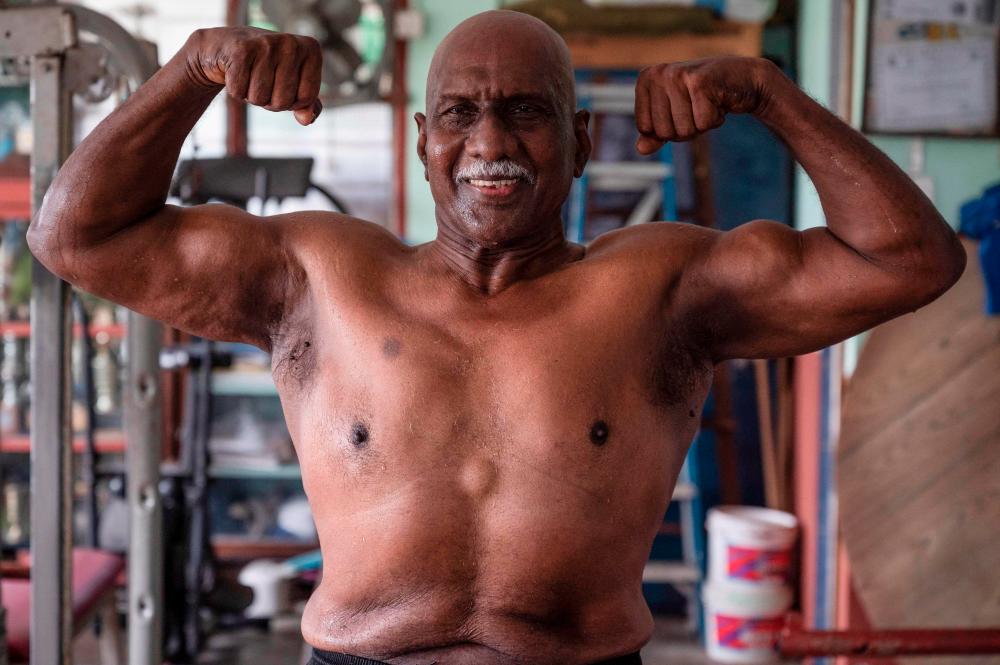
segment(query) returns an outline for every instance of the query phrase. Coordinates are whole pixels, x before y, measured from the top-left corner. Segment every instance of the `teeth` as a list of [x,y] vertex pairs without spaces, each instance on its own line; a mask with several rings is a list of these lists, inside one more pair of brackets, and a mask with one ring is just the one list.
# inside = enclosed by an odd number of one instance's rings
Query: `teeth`
[[470,184],[476,187],[491,188],[496,188],[514,185],[517,181],[516,179],[506,180],[482,180],[470,179]]

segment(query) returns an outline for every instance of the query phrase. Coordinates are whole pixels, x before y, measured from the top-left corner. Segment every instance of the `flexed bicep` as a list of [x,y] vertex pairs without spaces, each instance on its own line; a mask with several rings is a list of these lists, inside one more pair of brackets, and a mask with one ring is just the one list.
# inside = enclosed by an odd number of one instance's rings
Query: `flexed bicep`
[[260,218],[231,206],[214,204],[185,208],[166,206],[150,218],[129,227],[95,245],[76,250],[80,253],[72,263],[75,274],[63,276],[86,290],[185,331],[212,339],[246,342],[269,350],[271,336],[280,324],[286,309],[293,305],[304,287],[305,276],[288,244],[297,222],[285,216]]
[[823,227],[800,232],[777,222],[757,220],[727,232],[708,232],[686,269],[678,297],[685,316],[692,321],[700,344],[711,359],[785,357],[814,351],[871,328],[881,322],[914,309],[912,302],[901,298],[898,272],[861,254]]

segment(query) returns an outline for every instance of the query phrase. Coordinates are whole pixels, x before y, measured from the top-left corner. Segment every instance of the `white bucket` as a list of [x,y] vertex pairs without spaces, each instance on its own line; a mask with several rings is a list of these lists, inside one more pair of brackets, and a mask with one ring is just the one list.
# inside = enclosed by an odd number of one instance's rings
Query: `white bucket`
[[704,605],[706,650],[710,659],[728,663],[769,663],[778,661],[776,642],[784,621],[784,616],[792,603],[792,591],[788,587],[771,585],[738,585],[714,584],[710,582],[703,586],[702,595]]
[[746,583],[756,585],[782,585],[791,582],[794,549],[798,528],[798,521],[794,515],[777,510],[747,506],[721,506],[709,510],[706,524],[709,534],[709,580],[717,582]]
[[253,590],[252,604],[245,609],[245,616],[249,618],[270,618],[290,610],[291,605],[290,598],[290,579],[295,574],[282,562],[261,559],[252,561],[239,572],[238,581]]

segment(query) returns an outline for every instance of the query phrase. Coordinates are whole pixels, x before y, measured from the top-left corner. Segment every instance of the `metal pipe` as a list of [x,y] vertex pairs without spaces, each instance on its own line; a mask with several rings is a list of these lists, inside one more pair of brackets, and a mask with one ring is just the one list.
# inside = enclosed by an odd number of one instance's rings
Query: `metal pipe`
[[[31,544],[33,579],[31,589],[30,662],[69,665],[71,654],[72,618],[71,576],[72,550],[72,452],[69,411],[70,399],[69,286],[34,260],[32,274],[31,321],[33,330],[31,340]],[[35,56],[31,62],[31,111],[33,138],[32,161],[32,212],[36,213],[58,168],[69,152],[71,123],[71,102],[62,82],[63,59],[60,55]]]
[[1000,628],[968,629],[901,629],[866,631],[859,630],[837,631],[815,631],[804,629],[800,615],[789,615],[778,639],[778,649],[784,658],[800,658],[830,656],[874,657],[886,657],[940,655],[1000,654]]
[[84,304],[79,294],[74,293],[72,297],[72,305],[75,317],[81,329],[78,372],[81,385],[81,399],[84,404],[86,419],[81,469],[81,480],[86,487],[85,508],[87,522],[85,543],[87,547],[95,548],[99,546],[96,474],[96,418],[93,364],[93,345],[90,332],[90,320]]
[[130,509],[128,579],[129,614],[128,635],[128,665],[158,665],[162,663],[163,557],[162,503],[159,492],[159,468],[162,444],[160,374],[159,361],[161,333],[159,323],[130,311],[128,323],[128,380],[125,390],[124,415],[127,467],[127,492]]

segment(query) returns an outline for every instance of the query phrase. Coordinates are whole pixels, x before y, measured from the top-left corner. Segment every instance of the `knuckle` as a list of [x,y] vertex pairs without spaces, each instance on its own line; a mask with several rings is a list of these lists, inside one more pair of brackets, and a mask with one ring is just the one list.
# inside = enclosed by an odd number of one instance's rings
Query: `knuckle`
[[309,36],[297,36],[298,43],[307,51],[305,52],[315,55],[319,55],[321,52],[321,46],[319,42],[316,38]]
[[282,35],[275,48],[276,51],[284,56],[293,56],[298,52],[299,46],[297,40],[289,35]]

